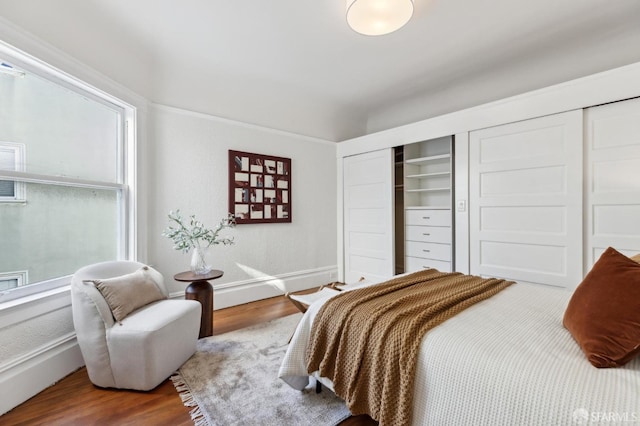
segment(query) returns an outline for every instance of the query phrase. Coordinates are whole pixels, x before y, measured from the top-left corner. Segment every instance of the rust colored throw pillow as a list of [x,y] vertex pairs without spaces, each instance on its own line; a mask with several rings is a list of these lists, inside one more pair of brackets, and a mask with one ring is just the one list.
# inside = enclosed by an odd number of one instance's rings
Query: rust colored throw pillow
[[565,312],[563,324],[571,333],[591,363],[597,368],[617,367],[622,366],[640,353],[640,264],[609,247],[602,255],[575,291]]

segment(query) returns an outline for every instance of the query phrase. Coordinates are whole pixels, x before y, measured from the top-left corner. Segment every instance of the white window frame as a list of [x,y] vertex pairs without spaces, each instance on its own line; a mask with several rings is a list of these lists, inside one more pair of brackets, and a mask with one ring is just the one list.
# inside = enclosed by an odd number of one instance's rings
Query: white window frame
[[[23,172],[25,165],[25,145],[21,143],[10,142],[4,141],[0,141],[0,149],[5,150],[12,151],[14,155],[14,167],[13,171],[18,171]],[[10,197],[0,195],[0,203],[15,202],[20,202],[22,203],[26,201],[26,191],[24,182],[14,181],[14,196]]]
[[[135,107],[60,70],[5,43],[0,40],[0,59],[16,68],[39,76],[87,98],[119,111],[121,118],[118,133],[117,162],[118,166],[116,183],[102,182],[51,175],[42,175],[25,172],[25,168],[16,171],[0,170],[0,180],[12,180],[24,187],[26,183],[50,184],[77,187],[113,190],[118,192],[119,202],[118,241],[117,260],[134,260],[137,256],[136,223],[136,112]],[[7,301],[12,305],[24,298],[25,302],[55,289],[70,285],[72,274],[48,280],[25,285],[13,290],[0,293],[0,312]],[[24,161],[24,150],[20,159]],[[26,163],[21,161],[22,166]]]

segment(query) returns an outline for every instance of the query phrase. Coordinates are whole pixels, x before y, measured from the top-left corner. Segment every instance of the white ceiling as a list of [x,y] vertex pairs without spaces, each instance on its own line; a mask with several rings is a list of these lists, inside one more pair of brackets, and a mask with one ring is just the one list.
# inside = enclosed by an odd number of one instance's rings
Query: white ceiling
[[407,26],[387,36],[369,37],[357,34],[346,26],[344,0],[13,0],[0,0],[0,16],[155,102],[334,141],[349,138],[491,101],[608,69],[640,61],[640,0],[415,0],[415,14]]

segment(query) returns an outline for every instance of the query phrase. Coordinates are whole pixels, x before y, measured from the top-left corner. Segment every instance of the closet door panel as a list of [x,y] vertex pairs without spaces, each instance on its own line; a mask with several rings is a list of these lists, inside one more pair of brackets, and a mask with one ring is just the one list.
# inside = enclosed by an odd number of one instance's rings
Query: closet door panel
[[585,150],[586,164],[585,189],[586,199],[585,205],[586,227],[585,273],[589,270],[605,249],[610,246],[628,255],[640,253],[640,188],[640,98],[591,108],[585,110]]
[[582,280],[582,111],[575,111],[566,113],[470,132],[469,169],[470,270],[472,274],[500,277],[521,281],[572,288]]
[[566,222],[566,208],[559,206],[499,206],[493,207],[487,206],[482,209],[480,219],[481,228],[485,230],[504,233],[523,232],[542,237],[560,235],[564,230]]
[[346,282],[355,282],[362,276],[371,279],[383,279],[392,276],[394,271],[393,173],[393,153],[391,149],[382,150],[344,158],[344,210],[345,278]]

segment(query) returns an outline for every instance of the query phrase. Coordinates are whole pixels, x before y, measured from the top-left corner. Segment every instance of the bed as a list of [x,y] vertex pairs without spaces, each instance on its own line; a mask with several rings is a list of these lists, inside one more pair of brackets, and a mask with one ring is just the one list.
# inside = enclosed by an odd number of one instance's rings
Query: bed
[[[640,424],[640,357],[636,356],[622,367],[601,369],[592,366],[570,333],[563,325],[562,319],[572,292],[551,287],[519,283],[510,286],[490,298],[472,306],[429,331],[420,346],[413,392],[412,425],[468,424],[480,425],[587,424],[622,422],[626,424]],[[279,371],[279,377],[294,389],[302,389],[310,384],[310,376],[306,370],[305,357],[314,319],[323,304],[334,295],[330,294],[311,305],[297,327]],[[332,381],[318,376],[317,372],[311,375],[332,390]],[[348,291],[377,283],[364,282],[349,286]]]

